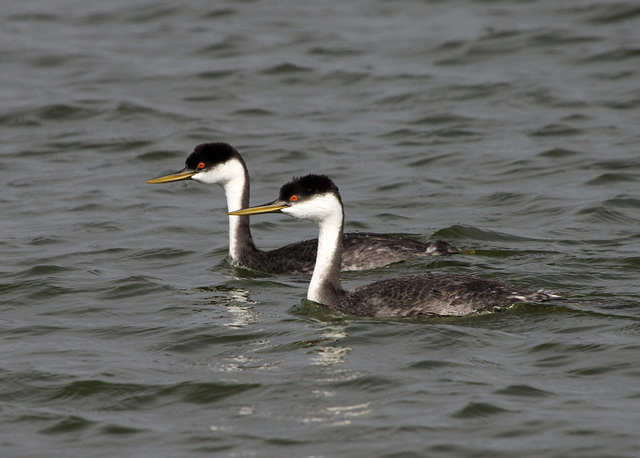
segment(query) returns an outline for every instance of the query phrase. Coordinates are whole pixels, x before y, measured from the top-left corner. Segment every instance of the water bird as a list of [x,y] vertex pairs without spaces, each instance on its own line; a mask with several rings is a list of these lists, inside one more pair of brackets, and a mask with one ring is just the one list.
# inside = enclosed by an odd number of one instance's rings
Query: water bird
[[[246,163],[237,150],[227,143],[200,143],[186,159],[185,167],[180,171],[146,181],[151,184],[164,183],[191,179],[206,184],[216,184],[223,188],[226,196],[228,211],[249,207],[250,181]],[[290,244],[270,251],[264,251],[257,248],[253,240],[248,216],[229,216],[229,257],[233,265],[263,272],[278,274],[308,274],[312,272],[315,264],[318,240],[312,239]],[[437,241],[430,243],[385,234],[362,232],[344,234],[342,244],[343,249],[341,269],[347,271],[355,271],[375,268],[421,256],[460,253],[459,249],[444,241]]]
[[308,288],[307,299],[339,312],[360,316],[383,317],[457,316],[500,310],[519,302],[543,302],[560,297],[554,294],[542,291],[530,291],[496,281],[468,275],[445,273],[428,273],[380,281],[349,291],[343,289],[340,282],[341,246],[344,224],[344,211],[341,197],[338,189],[331,179],[324,175],[307,175],[287,183],[280,189],[279,198],[267,204],[228,213],[239,216],[279,212],[301,219],[310,220],[317,224],[319,231],[317,260]]

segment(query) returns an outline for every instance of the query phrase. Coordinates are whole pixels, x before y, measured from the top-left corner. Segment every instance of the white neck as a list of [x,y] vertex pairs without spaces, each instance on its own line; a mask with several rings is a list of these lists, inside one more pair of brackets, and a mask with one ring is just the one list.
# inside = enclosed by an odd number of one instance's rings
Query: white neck
[[[248,201],[243,203],[243,196],[246,185],[244,176],[241,178],[236,178],[227,182],[222,185],[226,195],[228,211],[233,211],[244,208],[248,206]],[[241,247],[239,234],[241,234],[242,220],[249,217],[232,216],[228,216],[229,220],[229,254],[233,260],[237,261],[239,259]]]
[[[249,203],[249,181],[246,166],[239,160],[230,160],[215,167],[211,170],[194,175],[192,179],[204,183],[213,184],[217,184],[222,187],[226,195],[228,211],[233,211],[248,207]],[[252,240],[249,225],[249,220],[247,216],[229,216],[229,254],[233,261],[237,262],[240,258],[244,246],[245,249],[247,243],[252,244]]]
[[313,220],[319,226],[318,249],[315,266],[309,286],[307,295],[307,299],[322,304],[331,306],[336,305],[336,296],[341,290],[339,275],[341,263],[343,228],[343,209],[341,204],[335,196],[327,195],[315,200],[314,205],[318,205],[318,201],[322,199],[320,214],[316,217],[305,217]]

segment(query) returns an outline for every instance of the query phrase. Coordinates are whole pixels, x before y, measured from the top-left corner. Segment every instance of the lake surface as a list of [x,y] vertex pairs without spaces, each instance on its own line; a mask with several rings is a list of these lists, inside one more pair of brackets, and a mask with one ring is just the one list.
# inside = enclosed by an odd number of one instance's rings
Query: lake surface
[[[1,12],[0,201],[0,446],[2,457],[83,456],[362,457],[636,457],[640,455],[640,129],[640,9],[636,2],[476,1],[243,1],[207,2],[35,0],[5,4]],[[228,141],[242,152],[252,176],[252,205],[271,201],[289,178],[311,172],[329,174],[339,186],[345,203],[346,229],[396,233],[426,240],[444,239],[476,254],[414,260],[378,270],[342,275],[345,287],[428,270],[472,274],[531,288],[550,289],[568,298],[560,304],[519,306],[495,315],[416,321],[366,319],[331,314],[304,300],[309,277],[263,275],[231,267],[225,258],[228,246],[225,197],[219,188],[192,182],[147,186],[145,180],[180,169],[196,143]],[[316,226],[276,214],[252,218],[255,243],[266,249],[316,235]]]

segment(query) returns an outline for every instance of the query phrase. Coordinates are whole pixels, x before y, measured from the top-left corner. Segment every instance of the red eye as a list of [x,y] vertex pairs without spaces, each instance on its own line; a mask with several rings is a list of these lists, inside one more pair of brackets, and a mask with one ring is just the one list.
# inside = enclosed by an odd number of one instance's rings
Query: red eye
[[197,169],[201,169],[205,168],[206,165],[205,162],[199,162],[197,165]]
[[292,195],[289,200],[293,202],[300,200],[298,199],[300,198],[296,195]]

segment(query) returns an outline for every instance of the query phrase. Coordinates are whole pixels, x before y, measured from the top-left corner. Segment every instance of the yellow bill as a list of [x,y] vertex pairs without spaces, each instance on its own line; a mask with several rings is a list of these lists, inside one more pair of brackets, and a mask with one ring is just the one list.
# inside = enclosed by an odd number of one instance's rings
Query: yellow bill
[[157,184],[185,180],[190,178],[197,173],[195,172],[181,172],[174,173],[169,175],[163,176],[146,181],[146,183],[153,184]]
[[252,215],[254,214],[271,213],[279,212],[288,205],[270,203],[272,204],[269,204],[243,209],[227,213],[228,215],[239,216]]

